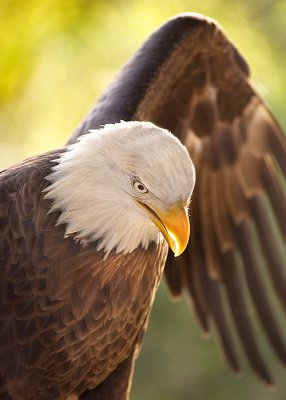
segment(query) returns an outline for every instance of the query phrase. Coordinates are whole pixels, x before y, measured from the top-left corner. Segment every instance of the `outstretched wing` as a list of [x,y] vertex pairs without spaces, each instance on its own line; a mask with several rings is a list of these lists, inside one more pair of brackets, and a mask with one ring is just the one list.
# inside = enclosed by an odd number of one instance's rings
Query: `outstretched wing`
[[247,65],[237,50],[214,21],[195,14],[184,14],[169,21],[152,35],[124,68],[71,138],[70,143],[79,135],[102,124],[116,122],[120,120],[148,120],[172,131],[187,147],[196,167],[197,182],[191,207],[192,238],[187,251],[178,259],[169,256],[165,271],[168,284],[173,294],[178,295],[186,291],[190,296],[203,330],[208,333],[210,320],[215,326],[228,361],[233,370],[239,371],[240,366],[234,341],[234,328],[252,367],[265,382],[272,384],[272,378],[261,355],[254,329],[254,321],[258,320],[275,352],[282,362],[286,365],[286,347],[276,320],[269,288],[271,285],[286,312],[285,242],[286,238],[286,201],[285,188],[286,166],[286,141],[283,133],[249,82]]

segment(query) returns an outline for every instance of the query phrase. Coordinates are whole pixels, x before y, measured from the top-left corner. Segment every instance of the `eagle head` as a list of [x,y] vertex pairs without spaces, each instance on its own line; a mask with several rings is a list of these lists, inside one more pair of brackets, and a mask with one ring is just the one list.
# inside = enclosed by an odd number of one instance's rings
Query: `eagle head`
[[66,236],[72,235],[83,242],[90,241],[96,242],[99,250],[103,249],[107,254],[111,251],[130,253],[140,245],[145,249],[152,241],[157,243],[165,239],[176,256],[183,252],[188,242],[190,232],[188,208],[195,181],[195,170],[187,150],[176,137],[168,131],[148,122],[123,122],[106,125],[79,138],[78,142],[68,147],[51,169],[51,173],[46,178],[51,184],[45,189],[45,197],[53,200],[52,211],[60,210],[59,224],[66,223]]

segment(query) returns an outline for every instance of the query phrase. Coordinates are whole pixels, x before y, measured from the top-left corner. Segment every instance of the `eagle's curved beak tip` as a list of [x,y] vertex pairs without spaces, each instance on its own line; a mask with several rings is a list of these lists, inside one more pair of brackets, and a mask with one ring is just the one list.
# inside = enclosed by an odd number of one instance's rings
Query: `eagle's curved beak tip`
[[164,237],[176,257],[183,253],[188,243],[190,234],[190,225],[187,207],[180,203],[174,205],[163,211],[155,207],[148,204],[144,203],[137,199],[135,199],[138,205],[146,211],[150,218],[160,231]]
[[165,213],[161,217],[163,223],[166,229],[165,232],[161,230],[162,233],[170,247],[176,257],[182,254],[186,248],[189,240],[190,234],[190,226],[187,208],[180,205],[175,205],[177,206],[172,207]]

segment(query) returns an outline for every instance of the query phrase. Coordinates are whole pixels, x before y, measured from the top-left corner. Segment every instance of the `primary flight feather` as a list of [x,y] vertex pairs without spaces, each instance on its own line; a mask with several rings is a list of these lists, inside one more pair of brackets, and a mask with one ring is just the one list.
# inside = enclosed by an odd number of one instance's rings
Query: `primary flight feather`
[[[0,176],[0,259],[1,298],[0,309],[0,399],[96,399],[128,399],[134,358],[138,354],[154,298],[166,261],[168,244],[176,255],[183,254],[176,258],[170,252],[164,272],[173,295],[188,292],[204,332],[208,332],[210,321],[214,323],[227,359],[233,369],[239,371],[240,364],[229,325],[233,324],[246,354],[255,372],[268,384],[274,382],[261,355],[246,307],[246,298],[251,301],[266,335],[281,361],[286,364],[286,348],[273,313],[260,269],[264,267],[282,305],[286,307],[285,254],[286,219],[284,183],[286,172],[286,143],[284,135],[249,83],[247,63],[213,20],[194,14],[184,14],[168,21],[152,35],[124,68],[71,138],[68,146],[27,160],[2,172]],[[188,208],[195,182],[194,162],[197,177],[191,205],[192,236],[188,247],[189,227]]]

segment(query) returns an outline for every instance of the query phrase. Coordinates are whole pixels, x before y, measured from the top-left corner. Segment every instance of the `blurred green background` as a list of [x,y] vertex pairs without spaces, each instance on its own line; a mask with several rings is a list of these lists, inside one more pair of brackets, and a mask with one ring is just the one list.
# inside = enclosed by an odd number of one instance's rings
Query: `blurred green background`
[[[21,159],[62,145],[122,65],[149,34],[169,17],[179,12],[194,11],[206,14],[218,20],[249,62],[252,72],[253,83],[272,109],[282,126],[286,127],[285,104],[286,72],[286,1],[260,0],[204,0],[199,1],[183,0],[159,0],[155,1],[133,0],[126,1],[114,0],[105,1],[97,0],[0,0],[0,159],[0,167],[4,168]],[[265,348],[265,355],[273,369],[279,388],[271,393],[261,385],[245,365],[245,373],[238,379],[228,369],[220,354],[215,339],[202,340],[198,327],[185,300],[175,304],[169,301],[166,287],[162,284],[158,294],[143,348],[136,367],[132,396],[132,400],[241,399],[268,399],[286,399],[286,372],[269,350]]]

